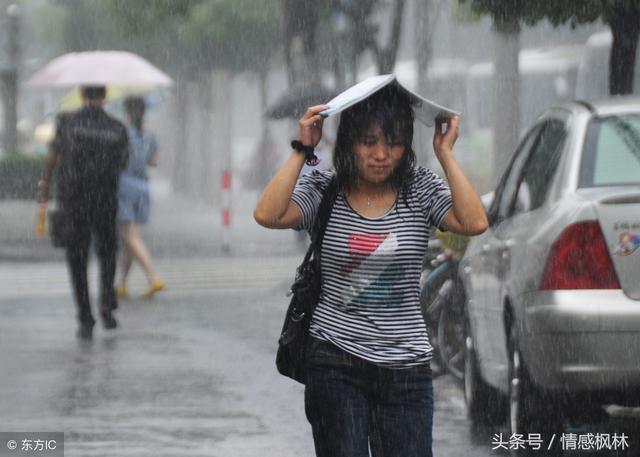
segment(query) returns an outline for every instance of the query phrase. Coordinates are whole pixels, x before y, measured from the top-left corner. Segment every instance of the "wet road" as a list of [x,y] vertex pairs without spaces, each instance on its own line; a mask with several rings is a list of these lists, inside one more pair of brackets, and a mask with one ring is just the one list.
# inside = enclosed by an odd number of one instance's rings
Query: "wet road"
[[[217,278],[217,286],[206,290],[175,285],[152,301],[137,299],[122,302],[119,312],[120,328],[108,334],[97,325],[92,343],[79,343],[75,338],[74,310],[68,292],[59,287],[62,264],[51,265],[52,276],[51,293],[34,288],[11,296],[0,293],[0,431],[65,431],[66,456],[176,456],[293,457],[313,455],[311,434],[303,412],[302,386],[278,375],[274,365],[275,345],[286,303],[283,293],[288,285],[285,272],[292,271],[298,257],[271,262],[267,257],[256,262],[230,259],[224,268],[217,260],[210,265]],[[460,387],[449,378],[443,377],[435,380],[436,400],[434,451],[437,456],[473,456],[508,455],[506,451],[492,451],[492,430],[472,441],[468,431]],[[243,270],[254,279],[238,286],[237,275]],[[249,271],[254,262],[256,271],[268,272],[259,277]],[[190,276],[184,263],[175,267]],[[171,267],[161,264],[161,271]]]

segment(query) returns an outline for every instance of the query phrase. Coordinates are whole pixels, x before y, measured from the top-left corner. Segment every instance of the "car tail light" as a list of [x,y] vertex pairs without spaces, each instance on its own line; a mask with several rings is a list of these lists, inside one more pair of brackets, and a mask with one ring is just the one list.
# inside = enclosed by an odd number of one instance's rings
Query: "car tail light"
[[600,227],[597,221],[587,221],[570,225],[563,231],[553,245],[548,257],[541,285],[541,290],[576,289],[619,289],[620,285]]

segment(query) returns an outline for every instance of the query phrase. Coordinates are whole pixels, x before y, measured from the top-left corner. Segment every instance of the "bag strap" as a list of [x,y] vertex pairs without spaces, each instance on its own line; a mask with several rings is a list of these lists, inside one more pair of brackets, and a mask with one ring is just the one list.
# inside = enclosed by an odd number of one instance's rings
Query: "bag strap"
[[319,253],[320,251],[326,228],[333,205],[337,196],[337,179],[335,175],[333,175],[326,188],[319,206],[318,211],[311,234],[311,243],[302,263],[306,264],[310,259],[314,252]]
[[71,157],[71,152],[75,145],[75,141],[72,126],[74,120],[75,112],[70,112],[68,113],[62,113],[60,116],[61,127],[63,131],[64,138],[63,139],[63,153],[67,155],[67,157]]

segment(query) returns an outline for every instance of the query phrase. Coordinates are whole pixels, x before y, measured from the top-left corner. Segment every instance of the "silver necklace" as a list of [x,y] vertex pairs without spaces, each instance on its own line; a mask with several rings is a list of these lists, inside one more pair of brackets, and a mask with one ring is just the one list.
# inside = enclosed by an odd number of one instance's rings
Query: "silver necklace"
[[[367,196],[367,207],[370,207],[372,203],[372,199],[368,194]],[[380,196],[374,196],[373,200],[375,201],[375,200],[379,198],[383,200],[386,198],[382,195],[378,195]]]
[[367,207],[371,207],[373,201],[375,202],[378,198],[384,200],[385,200],[386,197],[382,194],[375,196],[373,198],[369,195],[366,195],[366,197]]

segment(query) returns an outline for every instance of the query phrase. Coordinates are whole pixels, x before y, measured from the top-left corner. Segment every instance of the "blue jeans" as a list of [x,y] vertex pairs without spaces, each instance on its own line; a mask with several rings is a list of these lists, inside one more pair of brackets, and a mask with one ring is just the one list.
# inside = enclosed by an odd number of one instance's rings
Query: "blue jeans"
[[370,448],[372,457],[432,457],[433,390],[431,371],[428,365],[404,369],[392,369],[384,368],[347,353],[332,344],[312,338],[308,348],[305,396],[305,411],[312,428],[315,447],[317,457],[368,457]]

